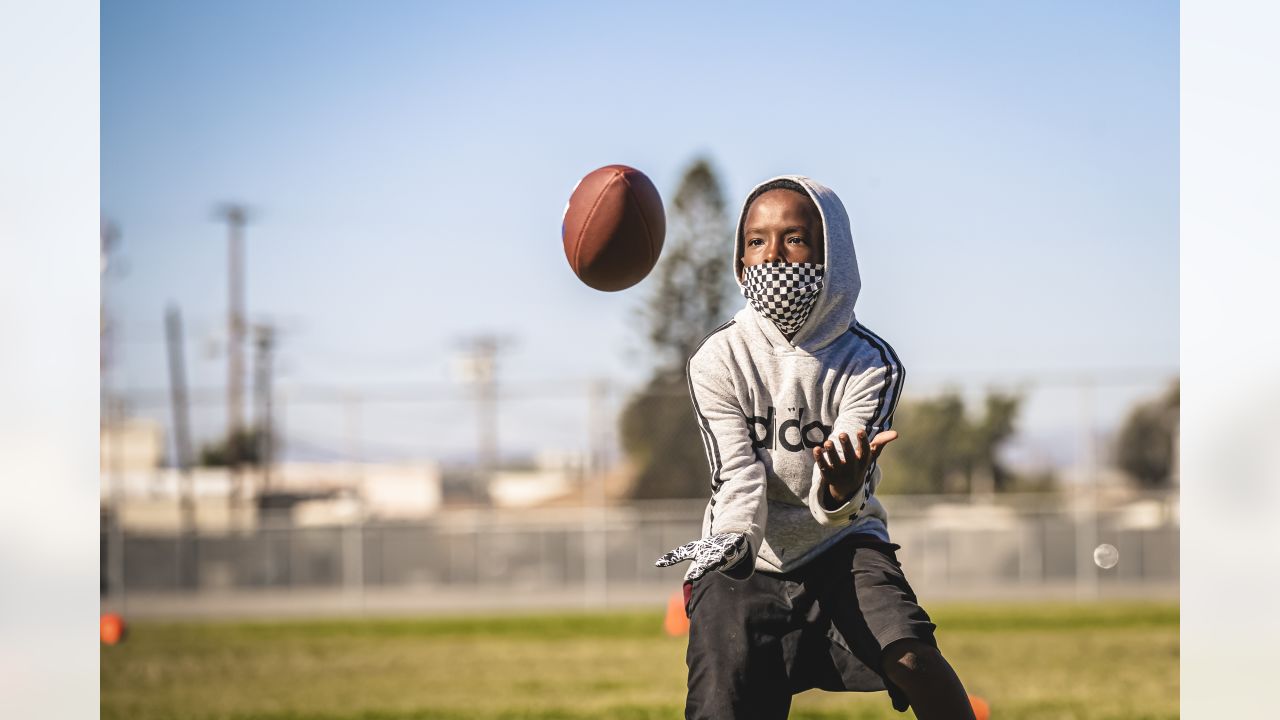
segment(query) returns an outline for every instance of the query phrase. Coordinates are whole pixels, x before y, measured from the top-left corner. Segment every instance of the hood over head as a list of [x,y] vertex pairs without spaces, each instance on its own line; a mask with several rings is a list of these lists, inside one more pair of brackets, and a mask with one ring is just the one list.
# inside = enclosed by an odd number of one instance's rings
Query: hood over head
[[769,320],[758,313],[749,303],[737,316],[741,320],[745,314],[751,318],[755,327],[776,351],[790,351],[797,347],[811,353],[820,350],[845,333],[855,322],[855,306],[860,290],[860,277],[849,218],[841,201],[832,190],[806,177],[798,175],[785,175],[769,179],[753,188],[743,203],[736,229],[732,260],[735,280],[742,290],[743,228],[750,205],[758,195],[773,189],[788,188],[804,193],[816,204],[821,217],[824,239],[824,284],[806,320],[790,340]]

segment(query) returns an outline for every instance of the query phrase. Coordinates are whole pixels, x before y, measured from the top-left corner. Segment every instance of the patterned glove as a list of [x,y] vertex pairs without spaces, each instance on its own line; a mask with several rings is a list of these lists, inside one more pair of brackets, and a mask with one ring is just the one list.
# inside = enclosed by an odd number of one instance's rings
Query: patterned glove
[[721,533],[687,543],[665,554],[654,563],[658,567],[668,567],[686,560],[692,560],[691,570],[688,575],[688,580],[696,580],[712,570],[730,568],[747,554],[748,548],[745,535],[740,533]]

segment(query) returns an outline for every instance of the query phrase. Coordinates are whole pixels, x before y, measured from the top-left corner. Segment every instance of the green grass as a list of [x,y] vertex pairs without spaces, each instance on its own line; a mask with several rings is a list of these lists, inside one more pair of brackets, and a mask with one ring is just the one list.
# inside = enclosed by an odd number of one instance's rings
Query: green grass
[[[663,636],[660,611],[649,613],[405,620],[389,619],[243,623],[136,623],[126,643],[101,650],[101,718],[125,720],[172,718],[256,720],[407,720],[478,718],[484,720],[642,720],[683,717],[685,639]],[[1164,720],[1178,717],[1178,609],[1175,605],[1112,604],[1095,606],[1045,605],[931,607],[941,648],[970,690],[991,702],[993,720]],[[791,718],[910,718],[892,710],[885,693],[858,694],[809,692],[796,698]]]

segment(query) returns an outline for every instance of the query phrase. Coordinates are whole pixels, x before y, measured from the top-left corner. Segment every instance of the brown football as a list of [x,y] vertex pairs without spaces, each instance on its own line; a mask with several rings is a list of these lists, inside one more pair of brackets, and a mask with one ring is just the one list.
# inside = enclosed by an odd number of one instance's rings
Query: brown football
[[665,238],[665,215],[660,195],[651,181],[640,171],[626,165],[609,165],[593,171],[584,177],[575,188],[564,211],[562,226],[562,238],[566,256],[571,267],[580,280],[596,290],[615,292],[633,286],[647,276],[658,260]]

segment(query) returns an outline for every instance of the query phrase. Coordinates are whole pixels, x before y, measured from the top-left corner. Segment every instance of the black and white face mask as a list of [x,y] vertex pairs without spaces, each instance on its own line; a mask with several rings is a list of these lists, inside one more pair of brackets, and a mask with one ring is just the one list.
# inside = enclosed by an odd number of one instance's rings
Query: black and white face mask
[[824,265],[813,263],[789,263],[776,262],[744,266],[743,294],[757,311],[776,325],[783,334],[790,335],[797,331],[806,320],[823,285]]

